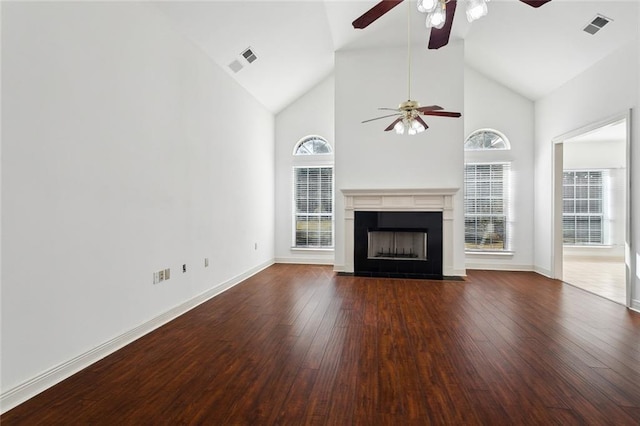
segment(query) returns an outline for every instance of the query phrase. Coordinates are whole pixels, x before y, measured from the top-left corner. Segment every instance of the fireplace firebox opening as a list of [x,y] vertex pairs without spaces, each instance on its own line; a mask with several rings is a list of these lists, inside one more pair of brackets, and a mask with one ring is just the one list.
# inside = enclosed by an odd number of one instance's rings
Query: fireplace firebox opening
[[368,259],[416,260],[423,261],[427,261],[427,232],[423,230],[403,230],[399,231],[393,230],[368,230]]

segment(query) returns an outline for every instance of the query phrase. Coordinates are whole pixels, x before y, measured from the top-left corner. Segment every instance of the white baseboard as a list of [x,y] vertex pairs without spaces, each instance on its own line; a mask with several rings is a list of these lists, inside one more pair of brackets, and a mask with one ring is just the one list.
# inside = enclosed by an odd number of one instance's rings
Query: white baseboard
[[275,263],[290,264],[301,264],[324,265],[333,265],[333,260],[324,258],[317,258],[309,257],[301,258],[289,257],[291,258],[283,257],[279,257],[275,259]]
[[156,317],[90,350],[54,367],[11,389],[0,395],[0,414],[4,413],[56,384],[134,341],[223,292],[272,265],[275,261],[269,260],[247,271],[219,284],[183,303]]
[[549,278],[553,279],[553,276],[550,270],[536,266],[534,266],[533,269],[533,271],[546,277]]
[[507,271],[523,271],[528,272],[535,271],[533,265],[502,264],[471,263],[467,261],[466,265],[466,269],[477,270],[484,270]]
[[640,300],[636,299],[632,299],[630,309],[640,313]]

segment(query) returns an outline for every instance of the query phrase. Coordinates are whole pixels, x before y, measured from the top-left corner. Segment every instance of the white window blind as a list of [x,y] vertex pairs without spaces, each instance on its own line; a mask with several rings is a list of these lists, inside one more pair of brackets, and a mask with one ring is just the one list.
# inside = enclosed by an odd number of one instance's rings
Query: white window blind
[[509,220],[508,214],[509,210],[509,179],[510,163],[470,163],[465,165],[464,182],[465,236],[465,248],[469,250],[492,251],[504,251],[510,249],[508,224]]
[[311,248],[333,247],[333,167],[294,167],[295,236],[295,246]]
[[564,171],[563,176],[563,243],[569,245],[604,245],[604,183],[605,171],[599,170],[586,170],[584,171]]

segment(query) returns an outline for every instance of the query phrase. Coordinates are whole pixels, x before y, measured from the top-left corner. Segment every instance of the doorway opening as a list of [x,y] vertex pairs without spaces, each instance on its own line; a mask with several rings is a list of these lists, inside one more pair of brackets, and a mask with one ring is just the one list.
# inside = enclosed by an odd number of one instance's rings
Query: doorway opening
[[629,263],[626,255],[629,245],[629,181],[630,171],[629,148],[629,117],[624,115],[571,132],[555,141],[554,163],[554,242],[555,278],[629,307],[629,293],[628,289]]

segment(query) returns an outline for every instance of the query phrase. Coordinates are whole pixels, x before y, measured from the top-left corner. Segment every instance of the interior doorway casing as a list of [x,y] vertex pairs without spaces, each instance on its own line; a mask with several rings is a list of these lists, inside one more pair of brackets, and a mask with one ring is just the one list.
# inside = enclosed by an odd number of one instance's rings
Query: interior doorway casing
[[553,145],[552,174],[553,195],[552,200],[552,225],[551,270],[553,278],[563,280],[563,237],[562,226],[563,204],[563,159],[564,141],[595,130],[624,120],[626,124],[626,175],[625,179],[626,187],[625,250],[626,300],[626,306],[631,306],[632,294],[632,279],[635,275],[636,268],[635,261],[632,255],[632,234],[631,171],[631,110],[623,113],[589,124],[557,137],[552,140]]

